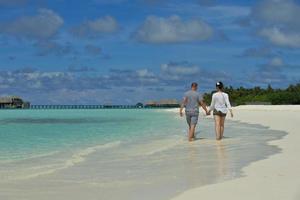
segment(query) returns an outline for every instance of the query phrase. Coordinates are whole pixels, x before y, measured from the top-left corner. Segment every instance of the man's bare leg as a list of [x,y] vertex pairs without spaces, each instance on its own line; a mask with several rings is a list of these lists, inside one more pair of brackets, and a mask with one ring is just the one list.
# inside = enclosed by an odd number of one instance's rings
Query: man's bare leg
[[196,124],[191,124],[189,130],[189,141],[194,141],[195,139],[195,132]]

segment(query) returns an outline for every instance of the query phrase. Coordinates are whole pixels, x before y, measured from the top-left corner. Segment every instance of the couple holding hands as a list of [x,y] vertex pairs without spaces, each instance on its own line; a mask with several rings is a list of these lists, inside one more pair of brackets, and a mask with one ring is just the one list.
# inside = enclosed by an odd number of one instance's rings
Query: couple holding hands
[[233,113],[229,99],[229,95],[223,91],[224,86],[222,82],[216,82],[216,89],[217,91],[213,94],[211,104],[208,110],[201,94],[197,90],[199,85],[195,82],[191,84],[191,89],[185,93],[183,101],[180,108],[180,116],[183,116],[183,108],[185,108],[185,112],[186,118],[189,128],[189,134],[188,132],[189,141],[195,140],[195,129],[198,121],[199,111],[199,105],[206,111],[206,115],[210,115],[212,110],[214,115],[215,123],[215,127],[216,139],[220,141],[223,137],[224,130],[224,126],[225,118],[229,109],[231,117],[233,117]]

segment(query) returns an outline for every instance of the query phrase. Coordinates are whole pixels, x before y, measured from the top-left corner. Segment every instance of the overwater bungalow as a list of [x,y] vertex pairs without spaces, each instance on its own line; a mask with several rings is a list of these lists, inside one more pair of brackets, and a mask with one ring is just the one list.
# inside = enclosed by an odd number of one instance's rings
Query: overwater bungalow
[[177,100],[173,99],[162,99],[164,100],[156,101],[150,101],[145,104],[145,107],[148,108],[154,108],[158,107],[165,108],[175,108],[180,107],[180,103]]
[[138,108],[143,108],[144,107],[143,103],[140,102],[136,104],[135,107]]
[[7,97],[0,97],[0,108],[5,109],[12,109],[16,108],[17,109],[24,108],[28,108],[30,107],[30,103],[28,102],[23,101],[23,99],[17,96],[9,96]]

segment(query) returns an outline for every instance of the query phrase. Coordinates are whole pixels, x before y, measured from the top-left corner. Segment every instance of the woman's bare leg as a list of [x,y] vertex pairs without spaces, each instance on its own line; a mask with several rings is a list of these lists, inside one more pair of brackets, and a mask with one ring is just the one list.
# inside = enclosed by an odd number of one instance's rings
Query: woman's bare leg
[[221,139],[223,138],[224,130],[224,125],[226,116],[222,117],[220,117],[220,131],[221,135],[220,133]]
[[214,115],[215,123],[215,127],[216,139],[219,140],[221,139],[221,123],[220,125],[221,121],[221,117],[217,115]]

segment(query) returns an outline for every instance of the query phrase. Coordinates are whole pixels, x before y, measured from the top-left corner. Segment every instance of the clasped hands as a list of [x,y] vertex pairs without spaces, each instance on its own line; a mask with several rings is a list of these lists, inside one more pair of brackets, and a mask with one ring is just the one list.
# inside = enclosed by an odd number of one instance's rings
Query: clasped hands
[[[206,111],[206,114],[207,116],[211,114],[211,111]],[[181,110],[179,113],[182,118],[183,116],[183,112]]]

